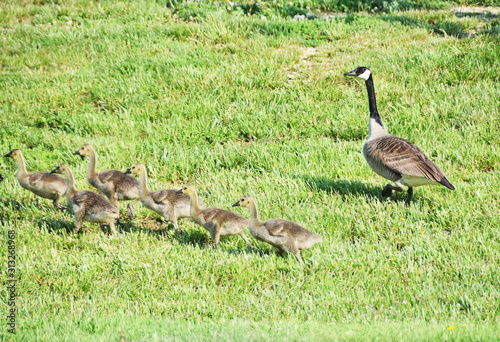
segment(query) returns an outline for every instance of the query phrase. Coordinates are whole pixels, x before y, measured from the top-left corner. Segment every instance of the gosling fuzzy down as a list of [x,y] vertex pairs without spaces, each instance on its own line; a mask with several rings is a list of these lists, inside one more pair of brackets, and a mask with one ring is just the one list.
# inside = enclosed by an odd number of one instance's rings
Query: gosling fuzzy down
[[[110,201],[114,206],[119,207],[119,201],[137,201],[139,198],[139,183],[137,179],[118,170],[107,170],[98,172],[96,169],[97,161],[97,155],[94,148],[89,144],[85,144],[72,154],[90,158],[86,177],[89,183],[103,193]],[[130,218],[134,218],[133,207],[133,203],[129,203],[127,206],[127,213]]]
[[365,81],[368,94],[370,115],[369,124],[369,134],[366,142],[363,148],[363,153],[367,162],[374,172],[385,178],[394,182],[396,186],[389,184],[385,186],[382,192],[383,196],[387,197],[391,195],[393,191],[403,191],[406,185],[408,194],[405,205],[409,207],[413,196],[413,187],[425,185],[442,185],[451,190],[456,189],[448,180],[443,171],[435,164],[414,144],[402,138],[396,137],[388,133],[381,119],[377,109],[374,85],[371,70],[365,67],[359,67],[354,70],[343,74],[346,76],[357,76]]
[[246,195],[233,205],[234,206],[247,207],[250,211],[249,229],[252,236],[261,241],[268,243],[277,248],[282,252],[292,253],[300,263],[304,263],[299,251],[312,247],[314,244],[322,242],[322,238],[319,234],[312,232],[298,224],[291,221],[280,219],[274,219],[263,222],[259,219],[257,204],[252,196]]
[[136,174],[139,178],[139,198],[142,204],[147,208],[157,213],[161,216],[173,223],[175,231],[178,231],[178,218],[190,218],[190,199],[187,195],[180,193],[176,190],[166,189],[151,191],[147,187],[148,177],[146,166],[143,164],[138,163],[131,166],[125,173],[128,174]]
[[17,180],[21,187],[30,191],[40,197],[52,200],[55,207],[63,210],[67,208],[59,202],[60,197],[65,195],[66,189],[66,183],[65,179],[53,174],[46,172],[27,172],[25,161],[21,150],[17,149],[13,149],[3,157],[13,158],[16,162],[18,166],[16,173]]
[[239,235],[249,247],[252,247],[250,242],[244,233],[245,228],[249,226],[249,221],[243,217],[230,211],[214,207],[206,208],[200,207],[198,196],[195,187],[192,185],[185,185],[177,192],[186,194],[190,199],[190,216],[193,221],[207,229],[210,233],[213,245],[216,246],[219,242],[221,236],[226,236]]
[[89,190],[78,191],[76,187],[72,171],[68,164],[61,164],[50,172],[61,174],[66,177],[67,189],[65,195],[67,201],[74,213],[75,229],[78,234],[81,230],[81,228],[84,221],[95,223],[105,223],[109,224],[112,233],[117,233],[115,222],[119,217],[119,211],[117,207],[113,205],[101,195]]

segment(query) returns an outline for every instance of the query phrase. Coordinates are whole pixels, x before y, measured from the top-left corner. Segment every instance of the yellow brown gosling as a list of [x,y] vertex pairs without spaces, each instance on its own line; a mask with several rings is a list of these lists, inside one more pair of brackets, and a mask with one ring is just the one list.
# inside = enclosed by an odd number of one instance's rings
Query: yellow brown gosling
[[413,187],[425,185],[437,185],[441,184],[451,190],[456,189],[448,180],[442,170],[436,165],[414,144],[404,139],[389,134],[384,125],[377,110],[376,100],[373,80],[371,70],[365,67],[359,67],[354,70],[343,74],[349,76],[357,76],[365,81],[368,94],[370,115],[369,124],[369,134],[363,149],[364,156],[367,162],[374,172],[385,178],[394,182],[396,186],[387,183],[381,194],[385,197],[389,197],[393,191],[403,191],[406,185],[408,194],[405,205],[409,207],[413,196]]
[[240,235],[249,247],[252,247],[249,240],[244,233],[245,228],[249,226],[249,221],[243,217],[230,211],[214,207],[204,208],[199,205],[198,195],[194,186],[192,185],[185,185],[177,192],[186,194],[190,199],[190,218],[196,223],[202,226],[210,232],[213,246],[216,246],[220,240],[220,236],[225,236]]
[[65,179],[53,174],[46,172],[27,172],[25,161],[21,150],[17,149],[13,149],[3,157],[9,157],[14,159],[18,166],[16,173],[17,180],[20,186],[43,198],[52,199],[54,207],[65,210],[67,208],[59,202],[60,197],[65,195],[66,189],[66,183]]
[[139,178],[139,198],[142,204],[147,208],[157,213],[172,223],[176,231],[178,231],[178,218],[190,218],[190,198],[186,195],[180,193],[176,190],[165,189],[153,191],[149,191],[147,184],[148,180],[148,176],[145,164],[138,163],[131,166],[125,173],[128,174],[136,174]]
[[77,234],[81,231],[83,221],[94,223],[105,223],[109,224],[112,233],[116,233],[115,221],[119,218],[119,211],[117,207],[112,204],[102,196],[93,191],[87,190],[78,191],[75,184],[73,174],[68,164],[62,164],[50,172],[61,174],[66,177],[67,189],[65,194],[67,201],[74,213],[75,227]]
[[318,234],[310,231],[295,222],[281,219],[274,219],[263,222],[259,219],[257,204],[252,196],[247,195],[240,198],[241,199],[232,206],[248,207],[250,211],[250,221],[249,230],[253,237],[261,241],[268,243],[277,248],[281,251],[290,253],[294,255],[300,263],[304,263],[300,254],[300,250],[306,249],[311,247],[317,243],[322,242],[322,237]]
[[[89,159],[89,165],[86,176],[89,183],[93,186],[101,191],[110,201],[114,206],[119,207],[119,201],[137,201],[139,198],[139,182],[134,177],[127,175],[123,172],[118,170],[106,170],[100,172],[96,171],[97,155],[94,148],[89,144],[85,144],[72,154],[90,158]],[[133,208],[133,204],[129,203],[127,206],[127,213],[130,218],[134,218]]]

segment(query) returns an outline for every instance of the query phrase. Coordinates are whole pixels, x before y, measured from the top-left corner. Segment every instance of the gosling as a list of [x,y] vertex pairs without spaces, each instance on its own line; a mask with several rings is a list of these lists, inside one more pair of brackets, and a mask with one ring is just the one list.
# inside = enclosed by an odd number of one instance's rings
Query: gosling
[[[89,144],[85,144],[72,154],[84,157],[88,157],[90,161],[86,176],[89,183],[103,193],[110,201],[114,206],[119,207],[119,201],[127,201],[131,200],[135,202],[139,199],[139,182],[135,178],[125,174],[124,172],[116,170],[109,170],[98,172],[96,171],[97,155],[93,147]],[[134,218],[133,207],[133,203],[129,203],[127,206],[127,213],[130,218]]]
[[186,194],[190,199],[190,217],[197,224],[202,226],[210,232],[213,246],[216,246],[219,242],[221,236],[228,236],[237,235],[241,236],[247,245],[251,248],[252,246],[243,231],[249,226],[249,221],[243,217],[230,211],[214,207],[206,208],[200,207],[198,197],[195,187],[192,185],[185,185],[177,192]]
[[62,164],[50,172],[52,173],[57,173],[66,176],[67,189],[65,194],[67,202],[74,212],[74,217],[76,233],[80,233],[83,221],[94,223],[108,223],[113,234],[117,233],[115,222],[119,217],[119,212],[118,208],[110,203],[102,196],[90,190],[86,190],[78,191],[75,185],[73,174],[68,164]]
[[64,195],[66,191],[66,181],[62,178],[53,174],[45,172],[27,172],[25,161],[21,150],[17,149],[13,149],[3,157],[13,158],[16,162],[18,166],[16,173],[17,180],[21,187],[30,191],[40,197],[52,200],[55,207],[63,210],[67,208],[59,202],[60,197]]
[[295,222],[281,219],[274,219],[264,222],[260,221],[258,213],[257,205],[253,197],[247,195],[240,198],[241,199],[232,206],[234,207],[238,206],[250,208],[250,221],[249,230],[253,237],[261,241],[268,243],[277,248],[282,252],[292,253],[302,265],[303,260],[300,254],[300,250],[311,248],[314,244],[322,242],[322,237],[318,234],[310,231]]
[[135,174],[139,176],[139,198],[142,204],[147,208],[157,213],[172,223],[176,232],[178,231],[178,218],[190,218],[190,199],[187,195],[181,194],[176,190],[165,189],[153,191],[149,190],[147,185],[148,179],[147,171],[145,165],[139,163],[131,166],[124,174]]

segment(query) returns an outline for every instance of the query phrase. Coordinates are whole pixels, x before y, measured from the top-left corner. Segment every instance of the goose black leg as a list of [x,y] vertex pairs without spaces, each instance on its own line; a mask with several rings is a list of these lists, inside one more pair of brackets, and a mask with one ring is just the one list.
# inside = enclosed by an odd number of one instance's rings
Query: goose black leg
[[387,184],[384,188],[382,192],[382,196],[384,197],[388,197],[391,196],[393,190],[394,191],[403,191],[403,189],[399,187],[391,185],[392,184]]
[[405,202],[405,206],[408,207],[409,207],[413,196],[413,189],[412,187],[408,187],[407,194],[408,192],[408,196],[406,201]]

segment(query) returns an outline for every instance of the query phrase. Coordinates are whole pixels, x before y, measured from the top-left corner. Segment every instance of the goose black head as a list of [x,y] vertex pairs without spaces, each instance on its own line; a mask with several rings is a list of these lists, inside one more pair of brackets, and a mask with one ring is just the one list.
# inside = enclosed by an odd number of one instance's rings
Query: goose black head
[[371,72],[369,68],[361,66],[349,72],[344,73],[345,76],[356,76],[361,78],[366,81],[371,77]]

